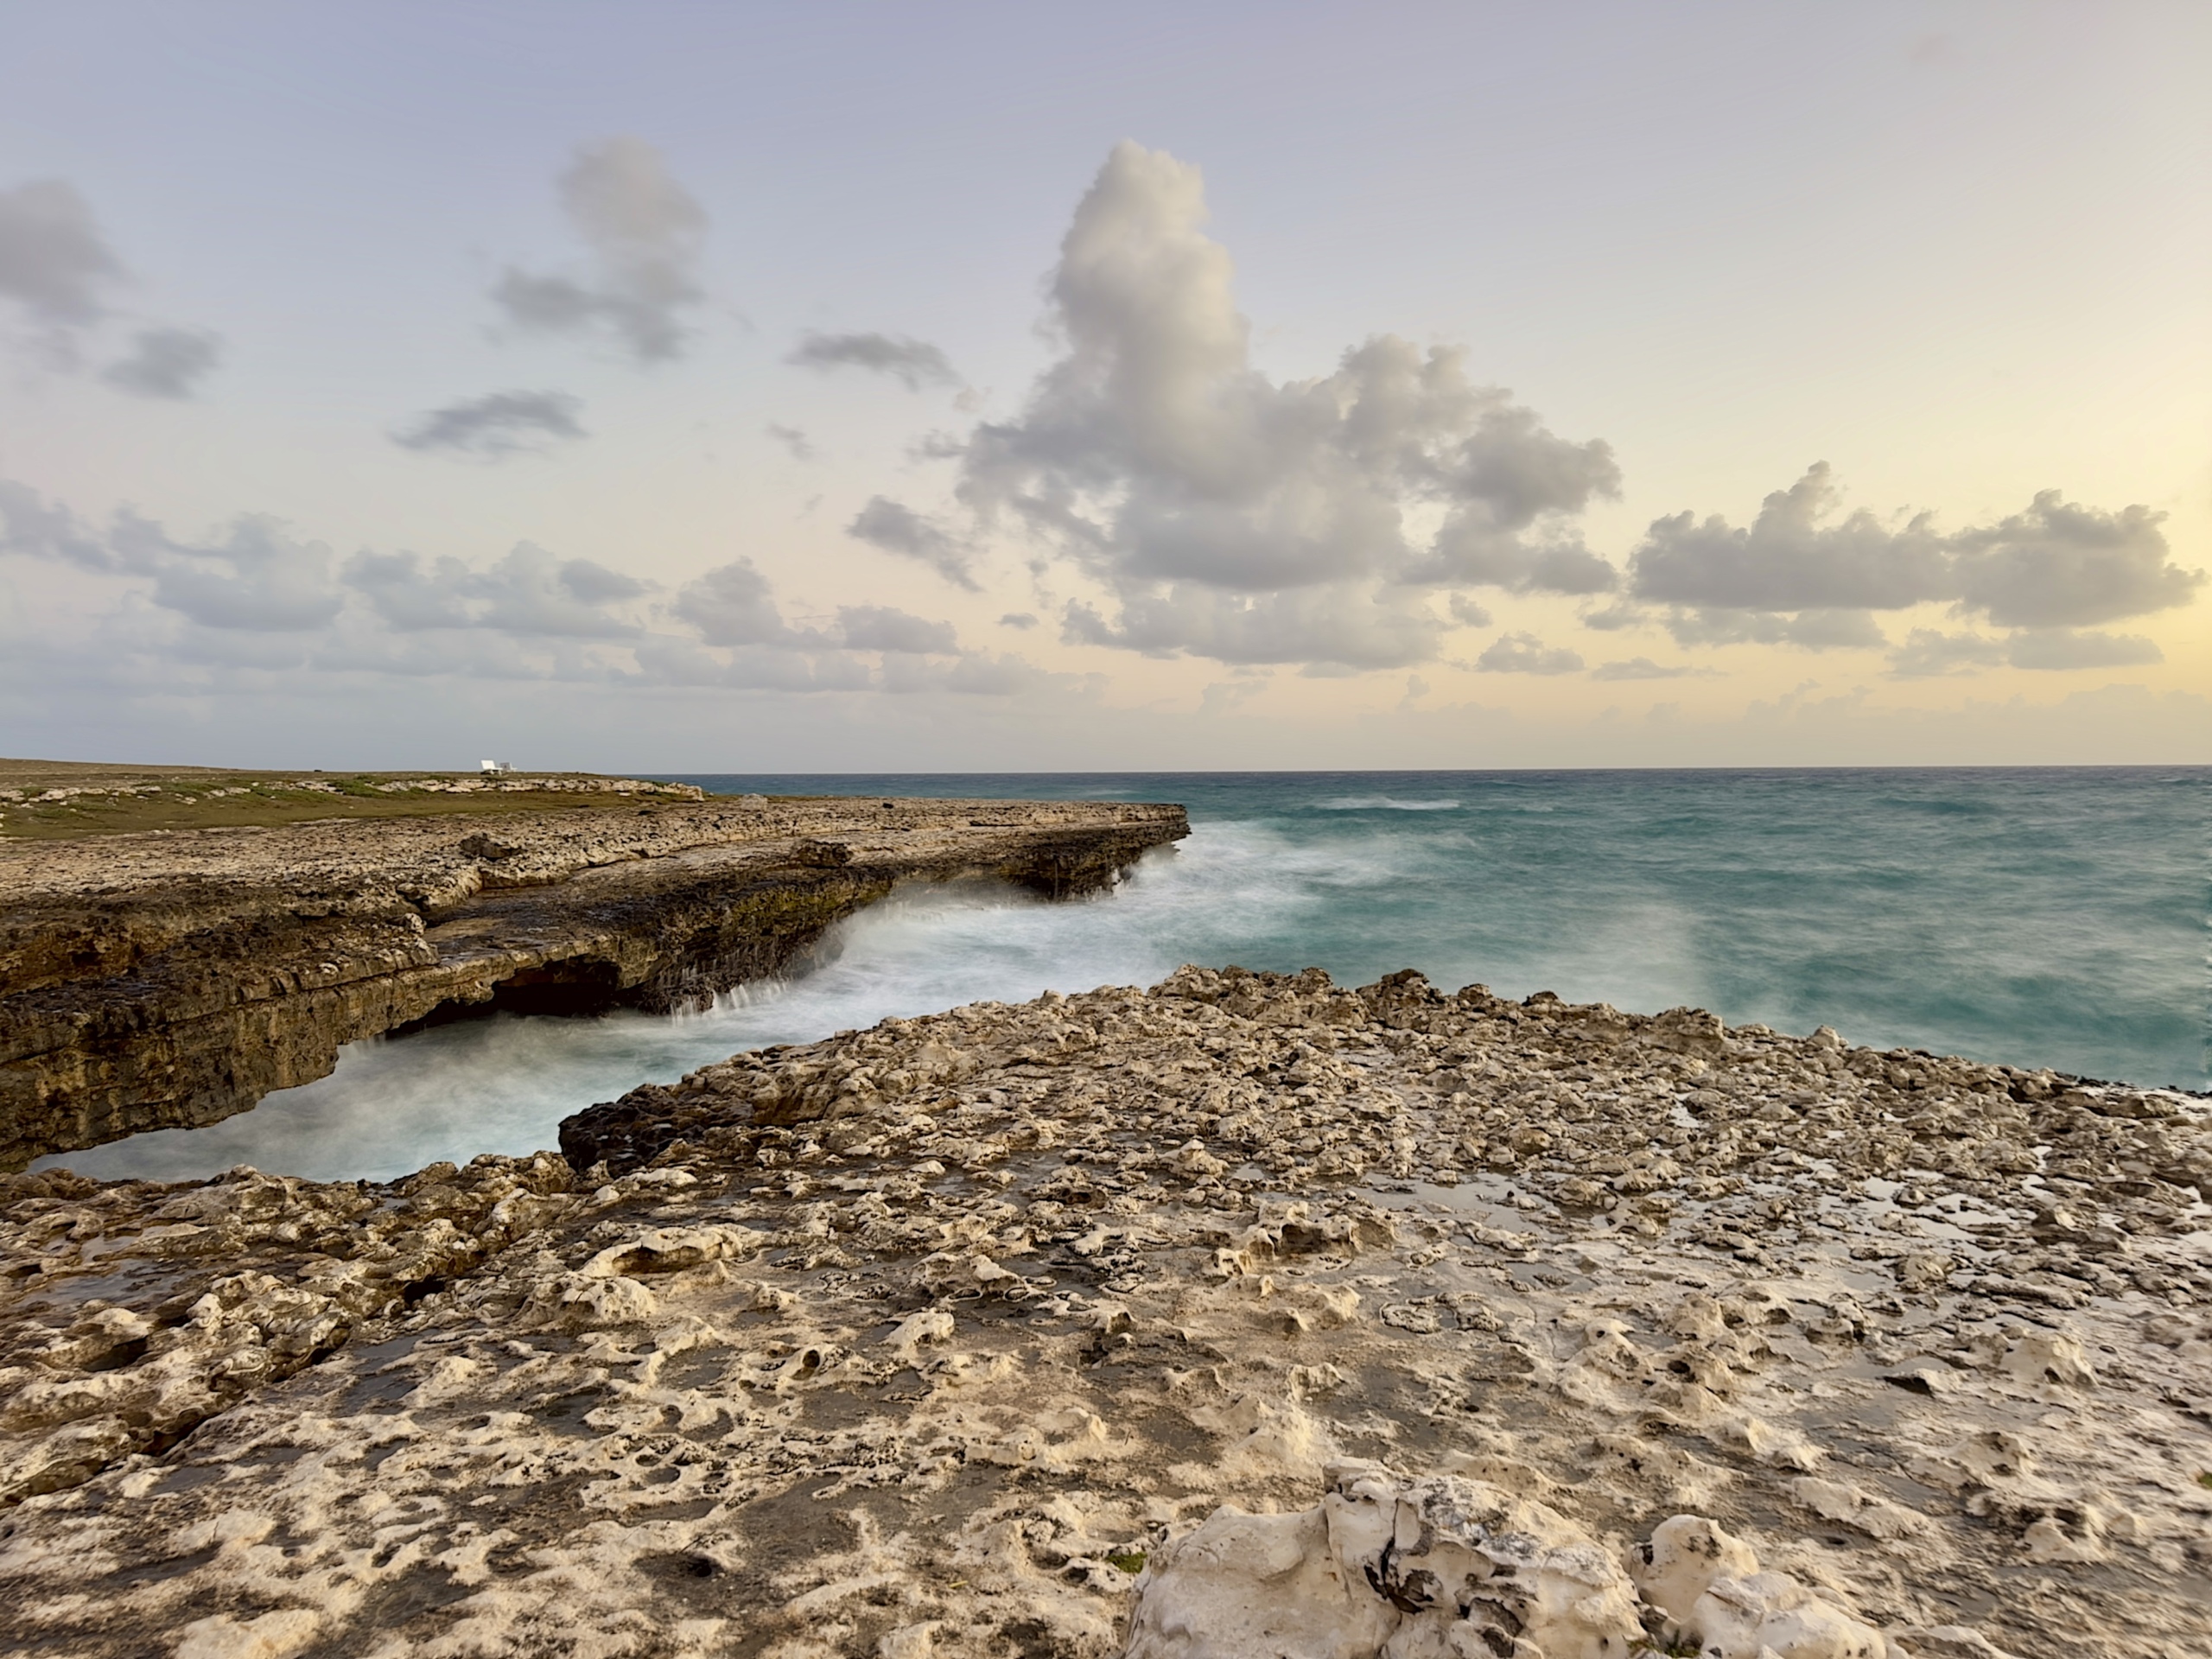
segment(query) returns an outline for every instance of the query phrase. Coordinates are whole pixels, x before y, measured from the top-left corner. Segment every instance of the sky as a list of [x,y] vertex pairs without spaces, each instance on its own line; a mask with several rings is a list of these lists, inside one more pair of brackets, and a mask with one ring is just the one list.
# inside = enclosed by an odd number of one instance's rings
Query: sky
[[2212,762],[2212,10],[2199,4],[895,5],[0,3],[0,753],[286,767],[564,767],[671,772]]

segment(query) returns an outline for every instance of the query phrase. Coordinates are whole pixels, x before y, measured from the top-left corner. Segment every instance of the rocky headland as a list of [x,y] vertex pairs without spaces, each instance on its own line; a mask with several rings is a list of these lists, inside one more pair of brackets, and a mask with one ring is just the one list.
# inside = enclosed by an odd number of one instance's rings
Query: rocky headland
[[1160,986],[969,1007],[735,1058],[572,1118],[556,1155],[435,1166],[403,1182],[318,1184],[239,1171],[203,1184],[94,1183],[59,1173],[10,1177],[0,1236],[0,1586],[10,1650],[84,1656],[717,1655],[1200,1659],[2183,1659],[2212,1643],[2212,1112],[2202,1099],[1719,1023],[1437,988],[1407,973],[1353,992],[1325,979],[1185,969]]
[[[1189,832],[1179,806],[944,800],[706,798],[692,785],[570,779],[427,779],[362,785],[368,809],[429,814],[0,842],[0,1171],[150,1128],[204,1125],[251,1106],[268,1093],[327,1074],[342,1044],[474,1009],[585,1012],[619,1005],[672,1010],[777,969],[841,918],[908,880],[1003,880],[1056,898],[1104,888],[1146,851]],[[188,785],[196,806],[277,812],[337,786],[310,779],[278,792],[262,784]],[[164,785],[107,780],[13,791],[60,810],[86,795]]]

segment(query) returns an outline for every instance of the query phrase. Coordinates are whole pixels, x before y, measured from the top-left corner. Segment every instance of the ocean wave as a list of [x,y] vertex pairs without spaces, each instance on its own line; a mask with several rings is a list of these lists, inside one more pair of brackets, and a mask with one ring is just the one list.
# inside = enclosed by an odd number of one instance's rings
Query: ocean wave
[[1416,812],[1459,810],[1462,804],[1459,800],[1426,801],[1403,800],[1388,797],[1342,797],[1314,802],[1312,810],[1332,811],[1383,810]]

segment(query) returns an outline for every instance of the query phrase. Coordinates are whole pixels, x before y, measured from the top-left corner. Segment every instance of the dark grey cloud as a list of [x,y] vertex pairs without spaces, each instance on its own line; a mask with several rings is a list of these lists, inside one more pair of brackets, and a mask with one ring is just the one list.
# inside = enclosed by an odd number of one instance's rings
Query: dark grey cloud
[[76,327],[96,321],[105,313],[104,289],[124,275],[124,267],[105,239],[86,201],[73,186],[58,179],[29,181],[0,192],[0,294],[19,303],[36,321],[51,326]]
[[200,384],[219,365],[222,353],[221,338],[207,330],[163,326],[143,329],[136,334],[129,354],[105,367],[100,377],[109,384],[138,396],[179,400],[191,397]]
[[1491,613],[1478,601],[1465,594],[1452,594],[1448,598],[1448,610],[1454,621],[1460,626],[1483,627],[1490,626],[1493,620]]
[[804,430],[794,427],[770,422],[764,429],[766,434],[783,446],[795,461],[806,461],[815,459],[817,452]]
[[582,403],[573,396],[551,391],[508,391],[464,400],[429,412],[391,435],[400,447],[423,452],[447,451],[495,460],[518,454],[542,452],[552,442],[580,439],[588,435],[577,418]]
[[966,547],[930,520],[900,503],[879,495],[872,498],[847,528],[848,535],[882,550],[929,564],[947,580],[972,591],[980,590],[969,568],[969,554]]
[[955,630],[949,622],[928,620],[896,608],[874,606],[841,607],[837,613],[836,637],[846,648],[915,654],[950,654],[958,650]]
[[[1300,637],[1361,640],[1329,662],[1402,665],[1407,650],[1433,651],[1435,631],[1394,589],[1475,586],[1583,594],[1608,590],[1618,575],[1576,541],[1567,522],[1619,484],[1608,446],[1559,439],[1504,391],[1471,381],[1461,351],[1379,335],[1346,351],[1328,376],[1278,384],[1251,365],[1249,324],[1235,308],[1229,255],[1203,232],[1205,208],[1199,173],[1166,154],[1118,145],[1075,212],[1052,283],[1052,325],[1065,350],[1037,381],[1018,419],[978,426],[964,448],[960,498],[985,523],[1008,521],[1078,566],[1109,593],[1122,620],[1080,625],[1101,642],[1243,661],[1276,661]],[[1408,531],[1414,521],[1437,527],[1424,541]]]
[[1569,648],[1547,648],[1538,638],[1528,632],[1512,632],[1502,635],[1477,658],[1474,665],[1478,671],[1524,673],[1548,677],[1579,671],[1584,666],[1583,658]]
[[617,137],[581,149],[558,185],[563,206],[590,257],[590,270],[581,276],[531,273],[511,268],[493,290],[493,297],[514,326],[542,333],[603,333],[641,364],[677,358],[686,349],[693,331],[688,319],[706,297],[697,272],[708,221],[703,208],[673,179],[658,149],[635,137]]
[[[108,295],[130,275],[105,237],[87,202],[74,187],[61,180],[43,180],[0,191],[0,299],[13,300],[34,327],[37,353],[49,367],[73,372],[84,362],[83,334],[114,315]],[[187,398],[220,360],[220,339],[206,331],[158,324],[138,331],[127,354],[102,371],[105,382],[137,396]]]
[[1001,625],[1025,631],[1035,628],[1039,626],[1039,619],[1032,613],[1009,613],[1001,615],[998,620]]
[[1873,613],[1946,601],[1957,616],[1980,615],[1999,626],[2044,628],[2081,627],[2188,604],[2206,578],[2171,563],[2160,514],[2136,505],[2116,513],[2067,503],[2056,491],[2039,493],[2028,509],[1989,526],[1944,534],[1925,512],[1893,524],[1862,509],[1838,516],[1840,493],[1827,463],[1818,463],[1789,489],[1770,494],[1748,528],[1684,513],[1655,521],[1630,559],[1630,590],[1635,601],[1672,607],[1667,625],[1685,645],[1747,639],[1814,645],[1881,644]]
[[959,385],[960,378],[943,352],[933,345],[907,337],[871,333],[828,334],[810,332],[787,356],[786,362],[824,372],[848,365],[895,378],[913,391],[930,385]]
[[2145,637],[2060,628],[2018,630],[2003,638],[1916,628],[1891,656],[1889,672],[1894,678],[1923,678],[2002,666],[2036,671],[2063,671],[2155,664],[2164,659],[2156,643]]

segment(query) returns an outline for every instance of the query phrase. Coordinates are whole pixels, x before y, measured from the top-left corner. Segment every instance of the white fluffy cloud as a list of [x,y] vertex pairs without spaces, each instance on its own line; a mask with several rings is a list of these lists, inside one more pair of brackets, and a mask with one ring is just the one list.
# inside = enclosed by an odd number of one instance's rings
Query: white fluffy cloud
[[616,137],[582,149],[558,183],[563,207],[590,256],[589,270],[580,276],[534,274],[511,267],[493,290],[493,298],[516,327],[546,333],[602,333],[641,364],[681,356],[692,332],[688,318],[705,300],[698,270],[707,223],[704,209],[671,175],[658,150],[635,137]]
[[1459,350],[1379,335],[1346,351],[1331,375],[1278,384],[1251,365],[1249,322],[1236,308],[1230,255],[1203,232],[1207,212],[1198,168],[1127,142],[1116,147],[1076,211],[1052,283],[1052,321],[1065,351],[1039,379],[1018,419],[979,426],[965,448],[960,497],[986,524],[1009,522],[1077,564],[1107,593],[1116,616],[1083,605],[1070,613],[1071,637],[1154,652],[1181,652],[1243,663],[1300,661],[1363,668],[1400,666],[1433,656],[1440,626],[1418,604],[1417,590],[1463,585],[1587,594],[1611,588],[1617,573],[1580,544],[1569,521],[1619,480],[1608,446],[1558,439],[1503,391],[1472,383]]
[[394,442],[416,451],[446,451],[497,460],[516,454],[542,451],[551,442],[580,439],[588,435],[577,417],[582,406],[578,399],[568,394],[545,391],[512,391],[488,394],[432,410],[392,435]]
[[[2115,513],[2065,502],[2057,491],[2040,493],[2026,510],[1988,526],[1944,534],[1929,512],[1892,524],[1864,509],[1840,514],[1840,491],[1827,464],[1820,462],[1789,489],[1770,494],[1748,528],[1684,513],[1656,521],[1630,559],[1630,592],[1639,602],[1668,607],[1667,625],[1683,645],[1738,642],[1869,646],[1885,643],[1873,613],[1943,601],[1959,616],[1980,616],[1998,626],[2043,630],[2078,628],[2186,605],[2206,578],[2171,563],[2159,514],[2137,505]],[[1987,659],[2028,666],[2006,648]],[[1953,666],[1973,665],[1970,653],[1951,658]],[[2054,651],[2052,666],[2079,652]],[[1912,661],[1936,649],[1906,648]]]

